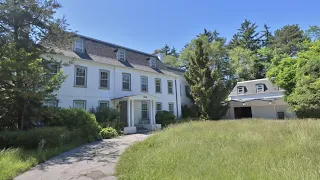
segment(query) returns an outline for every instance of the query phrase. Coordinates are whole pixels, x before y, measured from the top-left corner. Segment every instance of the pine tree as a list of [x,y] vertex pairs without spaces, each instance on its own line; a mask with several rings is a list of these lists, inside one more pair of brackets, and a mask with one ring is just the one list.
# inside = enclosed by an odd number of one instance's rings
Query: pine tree
[[[25,120],[32,115],[32,111],[36,108],[40,106],[44,99],[49,98],[55,98],[54,92],[58,90],[65,77],[61,71],[52,76],[46,75],[57,69],[52,66],[58,67],[62,66],[61,62],[55,60],[49,57],[45,60],[41,56],[47,53],[54,53],[53,49],[49,48],[55,45],[63,46],[68,43],[71,38],[71,34],[66,32],[67,25],[64,19],[55,19],[53,16],[56,9],[61,5],[55,1],[51,0],[38,1],[34,0],[2,0],[0,6],[0,19],[1,25],[0,36],[2,44],[0,46],[0,77],[0,99],[6,99],[0,102],[0,122],[13,126],[19,125],[19,129],[24,129]],[[52,46],[44,46],[44,44],[50,45]]]
[[262,42],[262,46],[264,47],[268,47],[270,45],[270,41],[272,37],[272,34],[270,30],[269,31],[270,27],[268,27],[265,23],[264,25],[264,30],[262,32],[261,39],[263,39]]
[[161,52],[165,54],[163,55],[169,55],[170,51],[170,48],[167,43],[162,49],[161,47]]
[[225,99],[227,95],[225,93],[227,92],[225,86],[228,82],[225,81],[225,76],[221,75],[221,69],[219,68],[221,64],[210,60],[209,54],[210,50],[210,45],[206,36],[202,35],[194,41],[193,40],[195,49],[194,56],[190,56],[189,65],[187,70],[185,73],[185,77],[190,87],[191,92],[190,92],[194,100],[195,104],[198,108],[200,112],[202,119],[209,119],[216,120],[221,118],[225,114],[227,107],[226,105],[222,103]]
[[239,43],[242,48],[248,49],[255,52],[262,46],[260,44],[261,40],[259,36],[259,32],[258,32],[255,30],[259,27],[255,24],[257,23],[251,23],[250,21],[246,20],[245,21],[245,22],[241,24],[241,28],[237,30],[240,32],[238,33],[239,39]]

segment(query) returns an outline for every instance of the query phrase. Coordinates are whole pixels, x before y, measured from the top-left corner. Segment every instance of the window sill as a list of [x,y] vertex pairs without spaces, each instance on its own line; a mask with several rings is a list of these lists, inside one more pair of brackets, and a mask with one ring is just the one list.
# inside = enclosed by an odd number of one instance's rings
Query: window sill
[[170,95],[174,95],[174,93],[167,93]]
[[161,94],[162,94],[162,92],[156,92],[154,93]]
[[109,88],[105,87],[100,87],[97,89],[106,90],[111,90]]
[[148,93],[148,91],[145,91],[141,90],[141,92],[146,93]]
[[84,86],[74,85],[74,87],[79,88],[87,88],[87,86]]
[[131,91],[131,89],[122,89],[122,91]]

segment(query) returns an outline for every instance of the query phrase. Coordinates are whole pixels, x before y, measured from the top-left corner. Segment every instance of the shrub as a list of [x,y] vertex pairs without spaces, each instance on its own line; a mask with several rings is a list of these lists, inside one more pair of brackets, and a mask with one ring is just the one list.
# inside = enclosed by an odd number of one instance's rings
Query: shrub
[[96,118],[98,122],[103,128],[110,127],[114,128],[115,129],[119,132],[122,131],[125,125],[125,123],[120,121],[120,116],[119,112],[115,109],[109,108],[101,108],[99,106],[95,112]]
[[175,117],[171,112],[167,111],[161,111],[157,113],[156,116],[156,122],[157,124],[161,124],[162,127],[166,127],[170,124],[173,124],[175,121]]
[[20,147],[28,149],[36,149],[41,141],[43,143],[43,147],[60,147],[73,141],[79,141],[83,140],[79,136],[79,132],[77,131],[70,131],[67,129],[63,127],[47,127],[43,128],[36,128],[25,131],[6,131],[0,132],[0,149],[3,148],[16,147]]
[[196,106],[193,105],[189,107],[190,106],[184,105],[182,107],[182,118],[198,118],[199,116],[198,110],[197,110]]
[[115,137],[119,136],[118,135],[117,131],[113,128],[111,127],[107,127],[109,128],[104,128],[99,132],[101,133],[99,133],[102,138],[105,139],[109,139]]

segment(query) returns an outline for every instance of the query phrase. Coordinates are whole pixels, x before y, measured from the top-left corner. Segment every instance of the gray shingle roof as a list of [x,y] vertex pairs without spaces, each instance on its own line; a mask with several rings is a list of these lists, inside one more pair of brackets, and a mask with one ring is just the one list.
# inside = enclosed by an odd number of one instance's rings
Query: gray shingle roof
[[272,92],[276,92],[280,91],[278,87],[272,84],[272,83],[269,79],[265,78],[263,79],[259,79],[248,81],[246,81],[238,82],[234,88],[233,89],[229,96],[235,96],[239,95],[237,91],[237,88],[242,86],[245,87],[245,94],[241,94],[241,95],[256,94],[256,85],[261,84],[263,84],[265,88],[264,94],[265,93]]
[[[121,46],[113,44],[81,35],[76,35],[84,40],[85,52],[83,53],[78,53],[73,51],[73,45],[71,44],[66,49],[59,48],[55,49],[57,53],[73,58],[77,58],[89,60],[94,61],[99,63],[103,63],[111,65],[132,68],[139,70],[151,72],[156,73],[160,73],[173,76],[179,75],[173,70],[168,68],[159,60],[157,56],[128,48]],[[126,62],[121,62],[117,60],[117,49],[124,49],[126,52]],[[157,60],[157,69],[150,68],[148,59],[154,56]]]

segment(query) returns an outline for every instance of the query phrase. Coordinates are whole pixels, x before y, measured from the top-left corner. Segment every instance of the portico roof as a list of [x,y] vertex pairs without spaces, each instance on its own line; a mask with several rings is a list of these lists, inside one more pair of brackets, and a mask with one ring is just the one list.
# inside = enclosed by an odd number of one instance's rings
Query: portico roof
[[121,100],[119,101],[128,100],[158,100],[159,98],[155,96],[148,94],[144,93],[146,94],[141,94],[128,96],[124,96],[116,98],[110,99],[114,101],[115,100]]
[[275,100],[282,99],[282,96],[273,96],[275,97],[263,98],[255,98],[239,99],[233,99],[228,101],[231,102],[240,102],[242,103],[254,101],[260,101],[271,102]]

